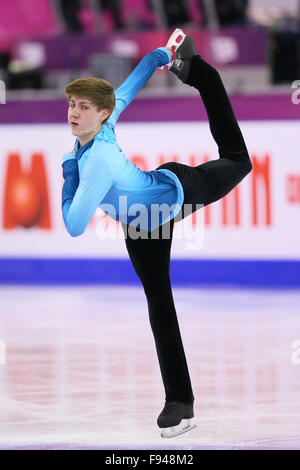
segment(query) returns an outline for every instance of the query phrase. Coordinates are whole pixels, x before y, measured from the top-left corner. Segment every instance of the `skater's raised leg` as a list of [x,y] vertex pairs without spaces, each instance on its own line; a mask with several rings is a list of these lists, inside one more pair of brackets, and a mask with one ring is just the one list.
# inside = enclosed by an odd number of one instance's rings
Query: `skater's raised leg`
[[209,121],[209,125],[212,135],[218,146],[220,158],[194,167],[174,162],[163,164],[158,168],[166,168],[176,173],[182,184],[184,191],[184,203],[192,205],[194,211],[199,204],[207,205],[220,199],[230,192],[251,170],[252,166],[244,140],[230,102],[220,76],[217,70],[204,61],[197,51],[192,36],[186,36],[183,42],[176,52],[177,59],[173,61],[170,70],[182,81],[198,90],[205,106]]

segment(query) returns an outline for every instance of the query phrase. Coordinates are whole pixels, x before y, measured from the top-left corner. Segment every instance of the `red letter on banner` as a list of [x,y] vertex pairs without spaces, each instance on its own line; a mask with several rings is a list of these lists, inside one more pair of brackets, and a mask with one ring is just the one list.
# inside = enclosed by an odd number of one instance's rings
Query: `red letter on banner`
[[47,180],[43,155],[38,153],[32,155],[31,164],[31,168],[29,172],[22,170],[21,165],[20,154],[10,154],[8,157],[6,173],[4,196],[3,221],[3,229],[12,229],[19,225],[29,228],[35,225],[41,228],[46,229],[51,228],[50,212]]

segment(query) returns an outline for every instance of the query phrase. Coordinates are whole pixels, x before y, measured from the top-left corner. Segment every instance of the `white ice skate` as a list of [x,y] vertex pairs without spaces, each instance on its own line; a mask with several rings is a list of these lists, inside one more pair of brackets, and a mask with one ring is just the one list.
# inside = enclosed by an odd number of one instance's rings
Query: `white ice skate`
[[171,62],[159,68],[164,69],[165,67],[169,70],[173,62],[174,55],[179,46],[183,43],[184,40],[186,35],[184,33],[181,29],[177,28],[171,35],[165,47],[170,48],[171,48],[172,52],[172,55]]

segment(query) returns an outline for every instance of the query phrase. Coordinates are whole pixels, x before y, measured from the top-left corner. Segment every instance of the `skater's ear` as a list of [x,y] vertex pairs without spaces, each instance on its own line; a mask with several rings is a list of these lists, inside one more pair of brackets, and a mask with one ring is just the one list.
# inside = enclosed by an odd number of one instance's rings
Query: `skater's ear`
[[111,113],[111,111],[107,108],[100,110],[100,116],[101,124],[102,122],[107,120]]

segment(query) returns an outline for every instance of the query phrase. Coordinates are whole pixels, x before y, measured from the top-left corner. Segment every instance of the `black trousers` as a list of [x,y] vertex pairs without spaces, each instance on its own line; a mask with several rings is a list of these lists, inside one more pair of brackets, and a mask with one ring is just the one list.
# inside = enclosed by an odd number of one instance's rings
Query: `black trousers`
[[[244,140],[237,122],[219,73],[199,56],[193,58],[187,84],[194,87],[199,91],[207,112],[211,133],[218,146],[220,158],[195,167],[173,162],[166,163],[157,168],[166,168],[174,172],[178,177],[183,187],[184,195],[184,204],[191,204],[192,212],[197,209],[196,205],[202,204],[205,206],[225,196],[251,171],[252,167]],[[194,401],[193,393],[174,303],[170,279],[170,257],[174,220],[169,223],[170,237],[162,236],[163,227],[159,227],[159,237],[140,238],[134,239],[128,236],[128,225],[123,224],[126,246],[133,266],[142,283],[148,303],[149,317],[154,338],[165,391],[166,402],[174,400],[189,404]]]

